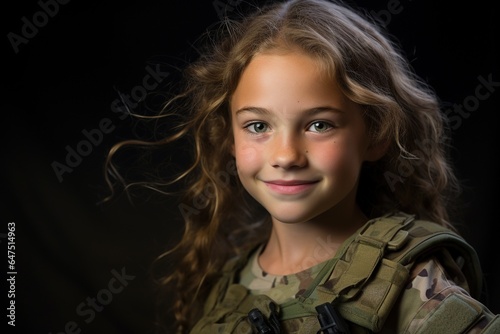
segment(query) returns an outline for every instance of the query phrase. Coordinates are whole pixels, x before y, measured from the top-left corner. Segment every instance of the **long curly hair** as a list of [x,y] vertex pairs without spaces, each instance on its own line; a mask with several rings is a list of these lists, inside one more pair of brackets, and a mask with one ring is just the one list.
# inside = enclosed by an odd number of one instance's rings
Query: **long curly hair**
[[452,228],[448,209],[461,188],[448,157],[449,139],[445,119],[440,110],[439,101],[432,88],[417,76],[399,46],[369,15],[342,2],[315,0],[291,0],[267,5],[236,21],[225,20],[206,40],[200,56],[185,68],[179,90],[165,105],[157,118],[177,117],[175,131],[153,141],[131,140],[117,144],[110,152],[107,165],[109,175],[129,186],[119,175],[112,162],[113,155],[126,145],[157,147],[166,146],[185,137],[193,149],[189,165],[184,172],[171,180],[140,183],[150,188],[182,182],[184,189],[178,205],[184,224],[183,235],[174,247],[158,258],[175,264],[175,268],[159,279],[160,284],[174,300],[164,314],[174,315],[176,333],[187,333],[199,313],[203,301],[226,260],[265,239],[270,231],[270,220],[266,211],[247,194],[238,179],[230,146],[233,142],[229,102],[243,71],[256,54],[284,50],[299,50],[317,60],[325,72],[337,81],[343,93],[350,99],[364,108],[364,118],[373,143],[387,143],[387,153],[379,161],[366,163],[361,172],[357,199],[366,216],[371,218],[396,210],[401,210]]

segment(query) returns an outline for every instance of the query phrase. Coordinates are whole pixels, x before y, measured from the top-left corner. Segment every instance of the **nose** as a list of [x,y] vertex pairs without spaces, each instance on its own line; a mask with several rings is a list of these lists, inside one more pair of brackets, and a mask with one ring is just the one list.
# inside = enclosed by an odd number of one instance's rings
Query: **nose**
[[301,139],[297,136],[293,134],[285,134],[281,135],[277,135],[270,144],[270,163],[273,167],[287,169],[304,167],[307,163],[306,149]]

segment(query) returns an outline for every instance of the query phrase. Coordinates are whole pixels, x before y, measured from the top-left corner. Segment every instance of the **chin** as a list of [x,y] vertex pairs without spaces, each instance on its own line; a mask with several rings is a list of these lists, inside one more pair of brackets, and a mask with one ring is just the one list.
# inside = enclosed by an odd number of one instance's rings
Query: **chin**
[[297,224],[304,223],[313,219],[314,215],[307,214],[303,213],[294,212],[290,210],[289,210],[284,214],[278,214],[280,213],[275,214],[271,213],[271,216],[273,219],[285,224]]

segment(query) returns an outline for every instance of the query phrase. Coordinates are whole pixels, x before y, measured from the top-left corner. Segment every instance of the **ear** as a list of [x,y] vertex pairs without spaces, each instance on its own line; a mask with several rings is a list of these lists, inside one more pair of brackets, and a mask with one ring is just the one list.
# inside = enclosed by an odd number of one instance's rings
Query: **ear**
[[381,140],[381,141],[374,143],[370,144],[367,149],[365,155],[365,161],[368,161],[373,162],[378,160],[382,158],[387,152],[389,148],[390,144],[390,140]]

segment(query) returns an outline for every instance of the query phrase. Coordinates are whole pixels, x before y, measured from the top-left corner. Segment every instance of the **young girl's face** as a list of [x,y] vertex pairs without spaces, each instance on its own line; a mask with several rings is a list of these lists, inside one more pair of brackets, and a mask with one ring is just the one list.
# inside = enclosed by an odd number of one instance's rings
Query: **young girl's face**
[[346,213],[356,209],[355,198],[358,177],[363,161],[373,159],[360,106],[347,99],[340,90],[336,82],[323,74],[314,58],[298,52],[276,54],[259,54],[255,56],[243,73],[231,101],[232,125],[234,136],[233,156],[235,156],[239,178],[248,192],[267,209],[275,221],[287,223],[297,223],[320,219],[332,220],[336,213]]

